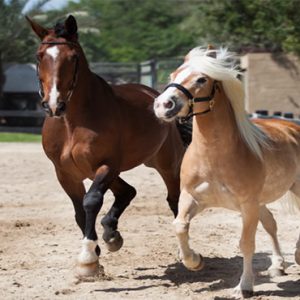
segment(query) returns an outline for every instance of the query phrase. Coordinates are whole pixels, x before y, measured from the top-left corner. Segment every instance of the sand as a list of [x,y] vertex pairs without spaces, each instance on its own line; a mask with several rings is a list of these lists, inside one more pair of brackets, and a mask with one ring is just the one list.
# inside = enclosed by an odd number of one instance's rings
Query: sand
[[[0,299],[176,299],[232,299],[232,289],[237,285],[242,269],[242,258],[238,247],[241,228],[241,220],[238,213],[223,209],[210,209],[199,215],[192,221],[190,237],[192,246],[204,256],[206,266],[202,271],[192,272],[185,269],[177,259],[177,243],[172,224],[173,218],[166,201],[166,190],[162,181],[155,170],[141,166],[121,175],[138,190],[137,196],[122,216],[118,225],[124,239],[124,244],[120,251],[113,253],[108,252],[102,239],[98,240],[102,251],[99,263],[104,267],[105,276],[86,282],[79,282],[75,276],[76,259],[81,249],[81,233],[75,222],[73,207],[71,202],[58,183],[51,163],[44,154],[40,144],[1,143],[0,151]],[[255,280],[254,299],[300,299],[300,266],[295,264],[293,255],[296,241],[300,231],[299,215],[291,215],[283,211],[279,202],[270,206],[278,224],[278,235],[287,265],[287,275],[275,278],[269,278],[267,269],[270,265],[271,244],[268,236],[259,224],[256,239],[256,253],[254,258]],[[105,202],[97,220],[97,230],[100,238],[102,234],[101,218],[112,204],[112,195],[109,191],[105,196]]]

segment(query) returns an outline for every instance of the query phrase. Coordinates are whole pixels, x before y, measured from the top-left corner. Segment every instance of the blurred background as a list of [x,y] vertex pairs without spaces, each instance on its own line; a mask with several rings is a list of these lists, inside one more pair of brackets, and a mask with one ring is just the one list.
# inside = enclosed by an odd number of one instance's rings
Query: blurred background
[[18,127],[30,131],[40,131],[44,116],[41,110],[35,66],[35,53],[39,43],[23,16],[27,15],[46,27],[52,27],[58,20],[63,20],[71,13],[77,20],[79,31],[79,39],[92,69],[111,83],[140,82],[159,90],[167,83],[169,73],[177,67],[186,53],[192,48],[209,44],[226,47],[239,54],[241,67],[245,75],[243,80],[246,92],[246,108],[248,112],[298,118],[300,113],[300,76],[299,72],[300,40],[300,0],[132,0],[56,0],[48,1],[0,0],[0,125],[7,130],[11,127]]

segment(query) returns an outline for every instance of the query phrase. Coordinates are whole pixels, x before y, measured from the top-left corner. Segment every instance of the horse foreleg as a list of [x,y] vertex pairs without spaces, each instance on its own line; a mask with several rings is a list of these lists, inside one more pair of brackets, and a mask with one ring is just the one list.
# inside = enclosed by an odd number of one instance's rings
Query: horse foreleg
[[277,236],[277,225],[275,220],[272,214],[265,205],[259,208],[261,209],[260,210],[259,219],[261,222],[264,228],[270,236],[272,241],[272,263],[268,270],[271,276],[279,276],[284,275],[284,259],[281,253],[279,244]]
[[202,269],[204,265],[203,259],[201,255],[196,253],[190,248],[189,243],[189,237],[188,233],[189,229],[190,221],[197,213],[199,209],[198,204],[195,200],[187,191],[183,190],[181,193],[179,201],[178,214],[176,218],[173,223],[175,226],[175,230],[176,234],[179,244],[180,258],[185,266],[187,268],[191,270],[196,271]]
[[75,219],[77,224],[81,230],[84,236],[85,232],[85,212],[83,208],[83,198],[86,192],[84,185],[82,181],[75,181],[73,177],[70,175],[57,168],[56,169],[56,174],[59,181],[62,187],[67,194],[71,199],[74,207],[75,213]]
[[86,217],[84,237],[82,246],[82,250],[78,258],[79,265],[78,266],[78,271],[79,275],[84,276],[89,276],[96,275],[99,271],[99,267],[98,256],[100,253],[97,243],[97,239],[98,239],[95,227],[96,218],[102,206],[103,202],[103,197],[111,181],[111,177],[108,166],[101,166],[97,171],[95,177],[91,186],[89,190],[84,197],[83,202],[83,206],[85,213]]
[[253,294],[253,288],[254,278],[252,266],[252,260],[255,248],[255,236],[258,222],[259,218],[259,206],[257,202],[248,202],[241,203],[241,213],[243,222],[243,226],[242,233],[240,241],[240,248],[242,252],[243,256],[243,272],[239,284],[235,289],[235,293],[240,294],[247,297]]
[[112,206],[108,212],[101,221],[101,223],[104,229],[103,239],[106,243],[107,247],[109,251],[117,251],[122,247],[123,243],[123,238],[117,230],[118,224],[118,220],[119,218],[136,194],[136,190],[131,186],[119,177],[111,184],[110,188],[115,196],[115,200]]

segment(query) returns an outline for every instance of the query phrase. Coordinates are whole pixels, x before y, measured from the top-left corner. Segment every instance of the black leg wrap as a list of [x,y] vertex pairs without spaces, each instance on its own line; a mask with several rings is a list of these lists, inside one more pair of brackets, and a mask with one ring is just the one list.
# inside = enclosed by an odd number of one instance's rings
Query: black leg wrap
[[104,228],[103,238],[106,243],[109,242],[110,239],[114,237],[113,233],[116,231],[118,223],[118,219],[113,217],[108,214],[106,215],[105,215],[101,221],[101,224]]
[[95,228],[95,223],[97,215],[101,208],[103,203],[103,196],[101,192],[97,191],[93,191],[86,194],[83,201],[83,206],[86,214],[86,218],[85,235],[88,239],[95,240],[97,240],[97,236]]
[[106,244],[109,251],[113,252],[117,251],[122,247],[123,243],[123,239],[119,232],[120,231],[116,231],[118,222],[117,218],[111,217],[110,215],[106,215],[101,221],[101,223],[104,228],[104,232],[102,237]]
[[120,195],[116,196],[115,202],[110,210],[107,214],[101,221],[101,223],[104,229],[103,239],[106,243],[107,247],[109,251],[117,251],[122,247],[123,243],[123,239],[121,235],[117,229],[118,223],[118,219],[126,208],[130,203],[130,201],[134,198],[136,194],[136,190],[131,186],[127,186],[126,192]]

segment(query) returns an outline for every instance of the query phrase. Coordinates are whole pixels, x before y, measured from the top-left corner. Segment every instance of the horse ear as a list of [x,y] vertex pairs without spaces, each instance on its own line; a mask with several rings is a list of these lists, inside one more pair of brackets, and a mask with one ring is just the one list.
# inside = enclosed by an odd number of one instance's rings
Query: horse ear
[[215,48],[213,45],[209,44],[207,48],[207,53],[206,55],[213,58],[216,58],[217,54],[217,52],[215,51],[211,51],[216,49]]
[[67,32],[70,36],[73,36],[77,34],[77,28],[78,30],[76,19],[71,15],[69,15],[64,24],[65,26],[65,28]]
[[31,26],[32,29],[38,37],[42,40],[49,34],[48,30],[37,23],[29,18],[28,16],[25,16],[26,20],[28,21]]

